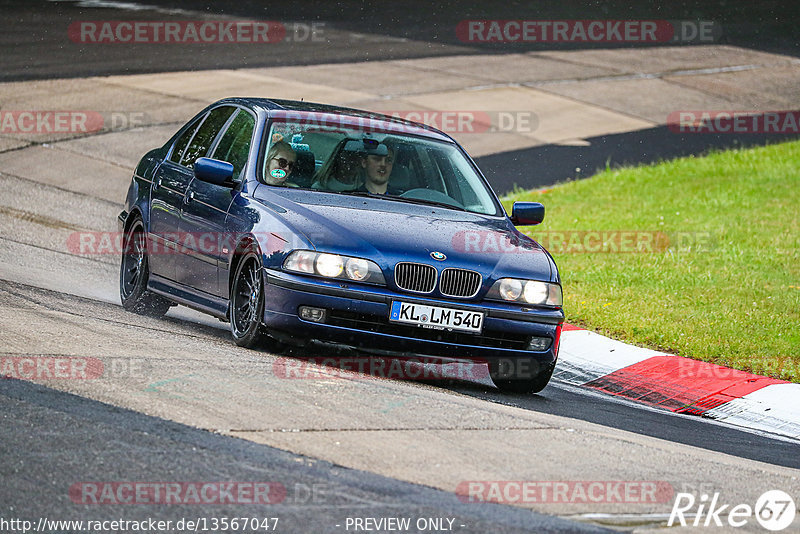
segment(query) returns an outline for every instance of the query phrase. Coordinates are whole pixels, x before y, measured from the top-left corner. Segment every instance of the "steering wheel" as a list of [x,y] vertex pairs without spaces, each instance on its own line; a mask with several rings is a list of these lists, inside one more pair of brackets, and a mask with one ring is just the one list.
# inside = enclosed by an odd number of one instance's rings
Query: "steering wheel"
[[402,198],[407,198],[423,200],[441,203],[463,209],[465,207],[456,200],[442,192],[425,188],[414,188],[416,189],[411,189],[399,195]]

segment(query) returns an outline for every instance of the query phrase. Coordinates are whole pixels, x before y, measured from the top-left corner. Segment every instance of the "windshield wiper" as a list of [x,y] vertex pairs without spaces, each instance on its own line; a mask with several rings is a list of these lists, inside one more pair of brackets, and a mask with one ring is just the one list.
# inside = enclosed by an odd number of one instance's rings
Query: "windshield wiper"
[[367,197],[388,200],[394,200],[402,202],[441,207],[455,210],[468,212],[467,209],[457,205],[433,200],[414,198],[404,197],[386,194],[378,194],[362,191],[342,191],[338,194]]
[[381,197],[385,195],[380,195],[364,191],[325,191],[330,192],[338,194],[350,195],[354,196],[377,197]]

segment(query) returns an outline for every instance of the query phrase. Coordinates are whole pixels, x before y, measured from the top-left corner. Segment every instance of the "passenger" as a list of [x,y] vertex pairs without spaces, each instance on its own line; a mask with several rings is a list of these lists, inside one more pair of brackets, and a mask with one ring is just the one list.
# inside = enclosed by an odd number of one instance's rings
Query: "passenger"
[[363,181],[360,175],[361,166],[360,164],[361,156],[356,152],[341,150],[335,157],[330,159],[322,166],[317,174],[315,182],[312,186],[313,189],[320,189],[337,192],[353,191],[359,188]]
[[298,187],[287,180],[295,164],[297,157],[296,153],[289,143],[281,140],[273,143],[266,156],[265,173],[264,179],[267,184],[275,186],[281,186]]
[[389,183],[394,163],[394,148],[385,144],[381,144],[387,148],[387,155],[379,155],[371,154],[362,157],[361,165],[364,171],[364,184],[357,191],[367,192],[375,194],[382,194],[399,195],[403,192],[396,188],[392,187]]

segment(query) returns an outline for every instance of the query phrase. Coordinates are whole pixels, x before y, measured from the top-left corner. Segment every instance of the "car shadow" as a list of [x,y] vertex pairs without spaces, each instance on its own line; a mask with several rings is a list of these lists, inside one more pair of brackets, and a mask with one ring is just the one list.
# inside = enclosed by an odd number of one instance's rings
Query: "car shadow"
[[418,369],[435,365],[443,366],[450,362],[436,364],[423,362],[437,358],[410,355],[394,356],[369,354],[341,346],[314,343],[303,347],[287,347],[277,355],[283,360],[276,371],[288,378],[407,381],[451,393],[532,412],[564,417],[564,428],[569,428],[569,420],[578,420],[606,427],[783,466],[800,468],[800,456],[796,456],[797,442],[759,435],[690,415],[677,414],[664,410],[653,409],[570,385],[555,379],[542,391],[536,394],[515,394],[502,392],[496,388],[488,377],[488,369],[485,365],[472,367],[451,367],[449,371],[469,369],[473,376],[462,378],[448,376],[447,371],[431,372],[427,377]]
[[273,351],[272,354],[295,360],[288,372],[294,373],[295,377],[323,377],[353,379],[381,379],[413,382],[441,388],[473,388],[477,392],[484,392],[494,389],[486,362],[461,361],[414,354],[396,354],[380,351],[366,351],[329,343],[312,342],[302,347],[285,345],[278,351]]

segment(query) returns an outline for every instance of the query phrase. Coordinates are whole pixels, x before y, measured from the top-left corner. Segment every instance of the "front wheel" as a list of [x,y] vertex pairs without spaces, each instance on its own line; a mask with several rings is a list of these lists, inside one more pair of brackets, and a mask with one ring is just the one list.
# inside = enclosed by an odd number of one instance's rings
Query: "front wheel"
[[524,358],[520,359],[497,360],[489,362],[490,375],[497,388],[504,392],[526,394],[540,392],[548,385],[555,368],[555,362],[543,366],[538,361],[533,359]]
[[127,310],[138,314],[156,317],[161,317],[166,314],[171,305],[170,301],[153,293],[147,289],[147,285],[149,277],[149,267],[146,238],[142,219],[137,217],[133,222],[124,236],[122,256],[120,270],[120,297],[123,307]]
[[253,252],[248,252],[238,264],[231,288],[229,313],[232,336],[237,345],[248,348],[253,348],[264,343],[267,337],[262,333],[261,319],[264,308],[264,302],[263,279],[258,256]]

